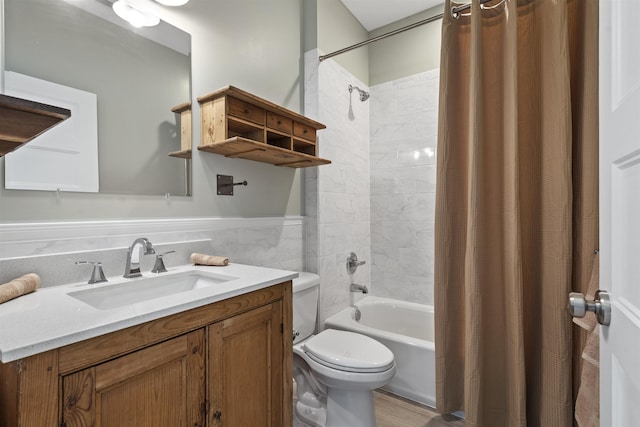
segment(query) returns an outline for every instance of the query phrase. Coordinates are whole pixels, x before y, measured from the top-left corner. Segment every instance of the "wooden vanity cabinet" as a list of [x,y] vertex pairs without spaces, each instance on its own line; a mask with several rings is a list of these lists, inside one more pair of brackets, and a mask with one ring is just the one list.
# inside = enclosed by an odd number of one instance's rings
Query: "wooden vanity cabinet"
[[276,302],[214,324],[208,327],[208,353],[209,357],[207,374],[211,401],[207,426],[262,426],[279,427],[282,419],[283,395],[281,391],[283,387],[283,361],[282,357],[283,335],[280,331],[281,326],[282,302]]
[[156,320],[16,361],[0,365],[0,427],[149,427],[262,426],[276,427],[292,425],[292,343],[284,338],[284,331],[291,331],[291,281]]
[[67,427],[78,426],[121,427],[126,426],[167,426],[184,427],[204,425],[201,403],[205,401],[205,384],[202,380],[204,371],[204,335],[201,329],[101,364],[62,377],[62,412],[64,423]]

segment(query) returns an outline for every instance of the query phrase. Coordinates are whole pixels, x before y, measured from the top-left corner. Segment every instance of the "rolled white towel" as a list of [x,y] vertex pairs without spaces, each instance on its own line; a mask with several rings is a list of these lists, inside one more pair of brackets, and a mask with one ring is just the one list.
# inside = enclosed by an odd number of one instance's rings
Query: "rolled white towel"
[[190,262],[196,265],[217,266],[225,266],[229,264],[229,260],[227,257],[217,256],[208,255],[199,253],[192,253],[190,256]]
[[10,300],[32,292],[40,286],[41,280],[37,274],[33,273],[30,273],[18,278],[14,279],[7,283],[0,285],[0,304]]

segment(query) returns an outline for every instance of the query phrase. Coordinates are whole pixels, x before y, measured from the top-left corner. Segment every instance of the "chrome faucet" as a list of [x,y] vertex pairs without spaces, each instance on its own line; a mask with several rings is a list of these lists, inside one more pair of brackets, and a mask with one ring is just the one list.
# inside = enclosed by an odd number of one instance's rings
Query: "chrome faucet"
[[350,292],[361,292],[364,294],[368,294],[368,289],[365,285],[361,285],[353,283],[351,283],[350,288]]
[[140,271],[140,250],[144,249],[143,255],[155,254],[155,251],[151,242],[146,238],[138,238],[130,245],[127,255],[125,267],[125,271],[123,277],[128,278],[140,277],[142,275]]

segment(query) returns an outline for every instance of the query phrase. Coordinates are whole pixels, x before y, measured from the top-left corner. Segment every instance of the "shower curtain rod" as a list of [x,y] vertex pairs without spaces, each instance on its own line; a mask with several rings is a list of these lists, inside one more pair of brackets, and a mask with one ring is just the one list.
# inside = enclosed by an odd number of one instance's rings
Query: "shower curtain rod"
[[[324,55],[319,55],[319,61],[322,62],[322,61],[372,43],[389,37],[409,30],[435,21],[443,18],[444,14],[442,13],[400,28],[353,45],[344,48]],[[471,8],[471,2],[457,6],[451,7],[451,14],[455,17],[462,12]],[[480,0],[480,4],[486,3],[492,0]]]

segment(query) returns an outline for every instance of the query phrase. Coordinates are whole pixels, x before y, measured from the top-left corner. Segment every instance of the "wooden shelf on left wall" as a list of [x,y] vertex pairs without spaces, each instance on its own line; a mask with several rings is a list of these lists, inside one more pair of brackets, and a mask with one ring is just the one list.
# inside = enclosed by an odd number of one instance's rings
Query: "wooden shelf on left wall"
[[192,159],[192,120],[191,103],[187,102],[179,105],[171,109],[172,112],[180,115],[180,132],[181,148],[179,151],[175,151],[168,154],[169,156],[186,159]]
[[0,94],[0,157],[16,149],[52,127],[71,117],[71,111],[67,109],[9,96]]

